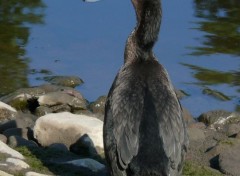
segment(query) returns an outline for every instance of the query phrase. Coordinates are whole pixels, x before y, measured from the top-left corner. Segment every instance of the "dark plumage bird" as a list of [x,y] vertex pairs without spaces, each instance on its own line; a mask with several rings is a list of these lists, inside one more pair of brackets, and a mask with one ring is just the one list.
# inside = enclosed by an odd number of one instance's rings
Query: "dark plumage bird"
[[158,38],[162,14],[160,0],[131,0],[136,11],[137,21],[137,25],[129,37],[126,44],[124,59],[124,64],[117,75],[110,90],[105,107],[104,131],[104,143],[106,159],[110,169],[111,175],[116,176],[177,176],[181,175],[184,157],[188,143],[184,121],[182,115],[182,110],[167,73],[163,66],[159,64],[154,55],[152,49]]

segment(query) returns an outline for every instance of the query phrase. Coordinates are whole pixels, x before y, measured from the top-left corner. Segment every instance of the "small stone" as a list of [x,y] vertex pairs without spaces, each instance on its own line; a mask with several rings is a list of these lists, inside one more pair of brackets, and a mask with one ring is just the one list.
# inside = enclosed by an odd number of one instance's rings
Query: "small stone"
[[1,141],[6,144],[7,142],[7,137],[5,135],[1,134],[0,135],[0,141]]
[[0,153],[4,153],[9,155],[15,158],[24,159],[23,155],[16,151],[11,148],[7,145],[1,141],[0,142]]
[[6,161],[8,163],[10,163],[14,165],[14,166],[19,168],[19,170],[24,169],[26,169],[30,167],[28,164],[23,161],[19,159],[13,158],[7,158]]

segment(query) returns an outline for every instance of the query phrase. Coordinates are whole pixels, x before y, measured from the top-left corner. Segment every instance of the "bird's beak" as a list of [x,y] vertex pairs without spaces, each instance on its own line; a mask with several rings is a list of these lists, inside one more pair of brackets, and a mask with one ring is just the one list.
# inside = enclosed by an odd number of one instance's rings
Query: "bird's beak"
[[101,0],[82,0],[85,2],[91,2],[92,3],[93,2],[97,2]]

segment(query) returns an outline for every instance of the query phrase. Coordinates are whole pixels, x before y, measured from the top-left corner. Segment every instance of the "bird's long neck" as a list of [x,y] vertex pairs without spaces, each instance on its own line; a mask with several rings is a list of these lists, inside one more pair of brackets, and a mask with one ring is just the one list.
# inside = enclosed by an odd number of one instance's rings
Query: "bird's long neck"
[[132,33],[129,37],[126,45],[125,52],[125,63],[132,60],[139,59],[145,60],[153,58],[152,55],[152,49],[156,41],[157,41],[160,28],[162,13],[161,8],[161,4],[160,0],[132,0],[133,5],[135,9],[137,18],[137,25]]

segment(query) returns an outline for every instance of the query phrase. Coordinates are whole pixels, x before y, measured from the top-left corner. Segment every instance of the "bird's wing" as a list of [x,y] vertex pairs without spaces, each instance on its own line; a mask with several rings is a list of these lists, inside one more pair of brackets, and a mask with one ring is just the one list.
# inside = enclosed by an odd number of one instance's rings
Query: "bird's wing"
[[126,169],[128,165],[131,161],[133,157],[137,155],[139,144],[139,130],[140,120],[142,112],[143,106],[143,96],[141,96],[144,92],[140,81],[138,81],[139,79],[133,76],[128,69],[123,68],[118,75],[115,80],[114,84],[109,94],[108,101],[106,106],[108,106],[106,114],[108,116],[112,116],[113,126],[113,135],[116,141],[117,153],[118,161],[122,168]]
[[[185,149],[186,137],[186,131],[184,121],[182,115],[182,110],[179,102],[177,98],[167,73],[163,68],[161,74],[161,75],[157,76],[156,79],[151,80],[150,83],[151,87],[149,87],[150,91],[153,95],[153,100],[157,115],[157,119],[159,130],[159,135],[163,142],[163,147],[167,157],[171,160],[171,167],[175,167],[181,163],[182,159],[182,150]],[[158,101],[162,99],[164,101]],[[175,169],[177,168],[172,168]]]

